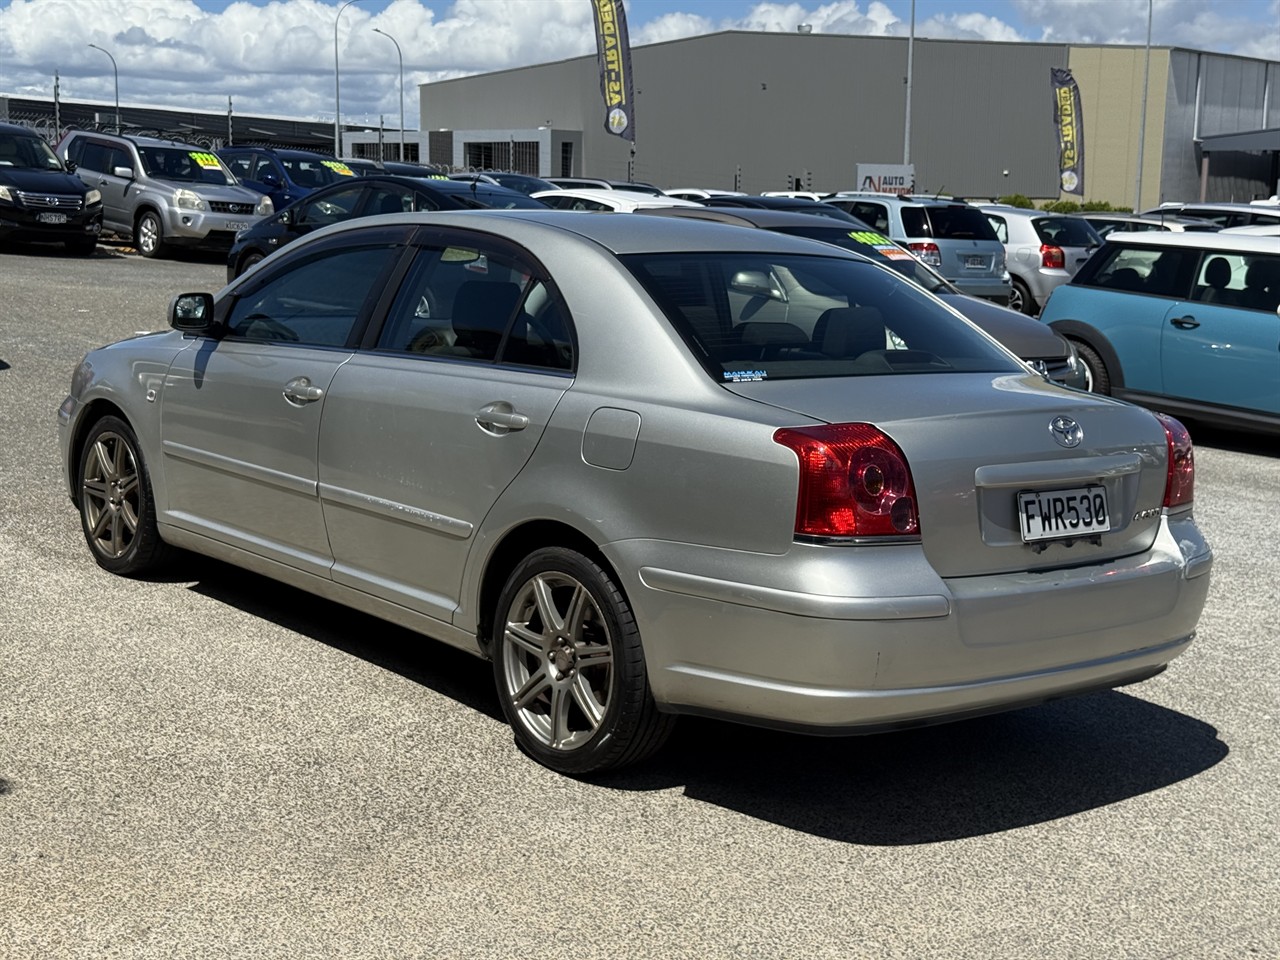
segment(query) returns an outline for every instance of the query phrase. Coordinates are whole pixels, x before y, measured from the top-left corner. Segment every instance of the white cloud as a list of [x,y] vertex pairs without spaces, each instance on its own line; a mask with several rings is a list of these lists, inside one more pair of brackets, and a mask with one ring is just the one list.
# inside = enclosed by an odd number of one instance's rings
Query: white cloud
[[[1233,53],[1270,59],[1280,59],[1280,4],[1274,0],[1265,4],[1259,0],[1155,0],[1151,5],[1151,43]],[[1060,42],[1145,44],[1147,35],[1148,3],[1144,0],[1012,0],[1022,20],[1040,25],[1042,33],[1038,39]]]

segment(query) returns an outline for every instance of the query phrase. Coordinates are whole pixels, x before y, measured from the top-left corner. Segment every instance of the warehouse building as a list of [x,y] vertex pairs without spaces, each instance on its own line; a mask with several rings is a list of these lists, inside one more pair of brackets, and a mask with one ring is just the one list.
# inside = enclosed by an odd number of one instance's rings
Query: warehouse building
[[[908,39],[898,38],[730,31],[632,48],[635,145],[606,131],[595,56],[420,85],[420,115],[430,164],[460,168],[508,168],[545,176],[632,177],[668,187],[738,188],[750,192],[803,188],[831,190],[856,188],[857,164],[902,164],[907,112]],[[1164,47],[1146,48],[1139,46],[988,42],[916,39],[912,48],[910,150],[917,190],[973,197],[1022,194],[1038,200],[1059,198],[1058,143],[1050,78],[1052,68],[1068,68],[1080,87],[1085,169],[1083,198],[1142,209],[1166,200],[1246,200],[1276,194],[1280,177],[1280,62]]]

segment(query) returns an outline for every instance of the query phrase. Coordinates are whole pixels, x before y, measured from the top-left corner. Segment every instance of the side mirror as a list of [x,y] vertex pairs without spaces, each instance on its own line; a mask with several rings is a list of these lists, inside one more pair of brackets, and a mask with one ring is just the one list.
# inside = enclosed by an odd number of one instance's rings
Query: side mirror
[[169,313],[170,326],[185,333],[208,335],[212,333],[215,327],[214,297],[208,293],[184,293],[176,295],[171,302]]
[[730,288],[733,292],[751,296],[786,302],[785,294],[772,281],[768,274],[763,271],[739,271],[733,277],[730,283]]
[[293,222],[294,216],[294,212],[286,209],[277,215],[277,222],[283,225],[289,225]]
[[63,165],[67,173],[74,173],[79,165],[68,158]]
[[282,186],[282,181],[280,177],[273,173],[266,173],[261,178],[261,182],[265,185],[273,189],[276,189]]
[[134,172],[132,167],[124,166],[116,166],[111,170],[114,176],[126,179],[134,179]]

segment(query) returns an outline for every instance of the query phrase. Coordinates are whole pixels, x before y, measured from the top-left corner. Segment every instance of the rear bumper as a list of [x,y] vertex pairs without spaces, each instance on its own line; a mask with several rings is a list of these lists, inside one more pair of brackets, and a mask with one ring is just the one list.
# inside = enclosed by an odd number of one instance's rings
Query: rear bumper
[[[636,572],[626,589],[642,633],[653,694],[665,710],[711,715],[821,733],[853,733],[953,719],[1128,683],[1155,674],[1190,645],[1208,591],[1212,554],[1190,518],[1164,519],[1153,547],[1144,554],[1048,574],[1015,574],[944,580],[932,572],[918,546],[803,548],[784,557],[726,556],[727,552],[644,540],[615,544],[607,549],[616,569]],[[753,581],[725,578],[737,558]],[[808,592],[794,587],[845,587],[847,595]]]

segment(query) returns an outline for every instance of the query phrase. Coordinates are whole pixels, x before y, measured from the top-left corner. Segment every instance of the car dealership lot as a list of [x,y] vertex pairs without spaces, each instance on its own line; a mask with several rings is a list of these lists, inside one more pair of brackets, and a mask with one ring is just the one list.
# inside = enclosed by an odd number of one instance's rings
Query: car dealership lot
[[1280,954],[1280,696],[1280,561],[1274,549],[1280,464],[1273,440],[1198,434],[1197,518],[1218,555],[1198,641],[1161,676],[1142,685],[991,718],[885,736],[827,741],[685,719],[668,747],[646,766],[594,783],[566,780],[519,755],[501,718],[487,666],[447,647],[215,562],[190,559],[157,583],[120,580],[91,561],[59,473],[55,411],[86,348],[160,325],[174,292],[218,289],[226,273],[217,257],[153,262],[105,245],[90,259],[0,251],[0,645],[0,956],[597,957],[1230,957]]

